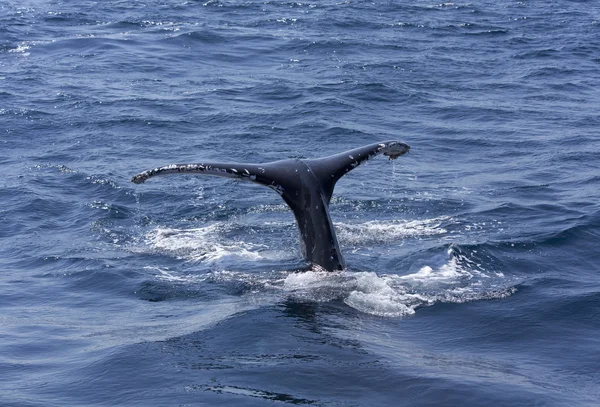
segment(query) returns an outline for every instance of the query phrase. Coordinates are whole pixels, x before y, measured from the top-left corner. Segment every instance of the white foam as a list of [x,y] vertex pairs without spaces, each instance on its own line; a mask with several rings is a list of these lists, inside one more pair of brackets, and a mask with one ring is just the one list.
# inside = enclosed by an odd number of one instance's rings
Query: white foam
[[422,267],[415,273],[397,277],[405,281],[424,282],[430,282],[434,281],[439,282],[445,282],[452,283],[459,279],[464,278],[469,279],[476,275],[483,277],[488,277],[486,274],[479,270],[466,268],[458,257],[451,257],[447,262],[435,269],[428,265]]
[[[415,270],[404,274],[390,274],[370,272],[327,272],[318,268],[304,272],[279,271],[250,273],[224,270],[198,275],[180,275],[176,272],[165,268],[150,268],[158,279],[176,282],[205,284],[205,281],[220,284],[240,283],[245,288],[242,295],[254,294],[261,298],[269,298],[269,302],[289,299],[316,302],[340,301],[363,313],[384,317],[400,317],[414,314],[418,308],[441,302],[459,303],[484,299],[503,298],[517,291],[500,271],[485,270],[479,262],[477,252],[450,246],[446,251],[420,261]],[[268,246],[240,241],[232,241],[227,235],[235,234],[237,225],[230,223],[216,223],[199,228],[189,229],[157,228],[148,232],[145,238],[145,249],[192,261],[214,262],[230,256],[244,260],[259,260],[276,256],[290,257],[290,252],[268,250]],[[446,233],[441,224],[449,218],[443,217],[420,221],[375,221],[352,225],[338,224],[338,228],[364,244],[365,240],[381,240]]]
[[341,272],[328,272],[318,269],[299,273],[291,273],[284,279],[282,289],[284,294],[294,299],[303,301],[326,302],[341,298],[346,294],[353,283],[352,278],[348,278],[347,273]]
[[406,220],[380,220],[354,224],[350,223],[334,223],[340,241],[350,244],[367,243],[386,243],[402,239],[443,234],[448,232],[440,225],[450,217],[439,217],[430,219],[406,221]]
[[385,317],[396,317],[414,314],[417,307],[429,303],[429,299],[417,293],[410,293],[406,286],[395,284],[386,276],[379,276],[373,272],[339,272],[335,273],[316,271],[290,274],[285,278],[282,289],[293,298],[306,301],[325,302],[336,300],[341,300],[350,307],[367,314]]
[[178,276],[176,275],[167,268],[162,268],[154,266],[147,266],[143,269],[149,270],[155,272],[157,278],[161,280],[172,282],[182,282],[182,283],[203,281],[207,278],[203,276],[192,276],[194,275]]
[[9,49],[8,52],[13,53],[18,53],[25,57],[29,56],[31,52],[27,52],[31,49],[32,44],[34,46],[36,45],[52,43],[56,40],[51,40],[49,41],[45,40],[43,41],[24,41],[18,45],[17,46],[16,48]]
[[283,204],[262,204],[254,206],[250,209],[248,213],[254,213],[275,212],[282,212],[286,213],[290,210],[288,206],[287,205],[282,203]]
[[339,287],[341,282],[343,284],[343,273],[339,272],[330,272],[318,270],[309,270],[309,271],[298,273],[292,273],[287,276],[284,281],[284,289],[289,291],[302,290],[332,286]]
[[472,260],[465,254],[459,252],[451,247],[446,254],[445,260],[441,265],[438,256],[432,259],[432,264],[422,266],[417,272],[405,275],[391,274],[379,274],[372,272],[340,272],[332,273],[321,271],[313,271],[289,274],[284,280],[282,289],[297,299],[325,302],[338,299],[354,309],[368,314],[385,317],[399,317],[414,314],[419,307],[429,306],[439,302],[459,303],[484,299],[503,298],[514,293],[516,289],[510,286],[501,273],[486,273]]
[[384,317],[399,317],[414,314],[416,305],[412,305],[406,303],[401,296],[393,294],[394,295],[387,295],[379,293],[373,293],[369,294],[356,291],[349,294],[349,296],[343,301],[348,305],[353,308],[364,313]]
[[[190,261],[199,261],[211,263],[217,262],[227,257],[253,261],[266,260],[280,260],[289,259],[298,253],[288,250],[273,250],[263,244],[230,239],[225,235],[239,226],[233,223],[214,223],[200,228],[182,229],[159,227],[148,232],[144,237],[145,244],[150,250]],[[450,218],[439,217],[437,218],[414,221],[391,220],[385,221],[371,221],[357,224],[335,223],[336,230],[342,244],[366,245],[374,243],[388,243],[401,239],[443,234],[447,232],[440,224]],[[263,222],[259,227],[293,227],[288,220]],[[283,208],[279,205],[265,206],[260,211],[279,210]]]
[[226,232],[229,226],[221,224],[213,224],[202,228],[186,229],[158,228],[151,231],[145,237],[146,244],[154,251],[173,256],[184,260],[193,261],[215,262],[229,256],[233,256],[245,259],[255,260],[263,258],[260,251],[267,246],[240,241],[232,242],[223,242],[220,237],[222,233]]
[[9,48],[8,52],[13,53],[18,53],[25,57],[29,56],[31,52],[27,52],[29,51],[31,47],[26,43],[21,43],[23,44],[19,44],[16,48],[10,49]]
[[365,313],[379,316],[390,317],[396,317],[415,314],[415,307],[420,303],[415,300],[416,296],[408,293],[401,287],[393,288],[385,279],[378,276],[374,273],[358,273],[356,278],[357,284],[356,289],[350,292],[344,300],[345,303],[351,307]]
[[464,276],[471,273],[456,271],[452,274],[445,274],[443,278],[444,284],[440,284],[440,276],[439,269],[431,268],[432,272],[422,272],[404,276],[393,274],[379,275],[373,272],[330,272],[320,271],[251,273],[223,270],[200,275],[180,275],[168,269],[147,268],[156,272],[157,278],[168,281],[197,284],[206,281],[212,284],[223,284],[240,283],[247,288],[243,296],[251,295],[254,303],[272,304],[284,300],[304,301],[322,303],[333,301],[341,301],[350,307],[365,314],[390,318],[401,317],[415,314],[420,307],[430,306],[437,303],[461,303],[480,300],[504,298],[513,294],[516,290],[509,282],[498,279],[486,284],[479,278],[471,278],[465,281]]

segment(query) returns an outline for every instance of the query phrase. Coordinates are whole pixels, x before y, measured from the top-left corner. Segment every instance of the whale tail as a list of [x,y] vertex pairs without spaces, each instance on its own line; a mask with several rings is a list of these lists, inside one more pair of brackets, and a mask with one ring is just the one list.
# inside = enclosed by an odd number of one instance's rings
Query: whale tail
[[336,183],[341,177],[367,160],[382,153],[392,160],[408,152],[411,148],[406,144],[395,140],[367,145],[324,158],[303,160],[292,159],[260,164],[219,163],[213,162],[194,164],[176,164],[155,168],[135,175],[131,181],[137,184],[141,184],[151,177],[174,174],[201,174],[240,179],[269,187],[276,191],[284,200],[293,212],[299,228],[303,256],[308,261],[330,271],[344,269],[345,265],[329,213],[329,205]]

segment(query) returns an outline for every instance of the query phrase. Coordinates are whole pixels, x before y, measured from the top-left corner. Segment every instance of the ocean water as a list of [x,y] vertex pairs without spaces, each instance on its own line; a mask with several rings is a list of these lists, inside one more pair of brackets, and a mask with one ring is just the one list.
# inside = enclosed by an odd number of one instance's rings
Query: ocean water
[[[0,1],[0,360],[0,406],[286,406],[598,406],[600,393],[600,4],[595,1],[333,1]],[[209,161],[264,162],[293,157],[312,158],[391,138],[411,144],[411,153],[391,162],[379,156],[339,180],[330,209],[348,268],[336,274],[310,269],[301,256],[293,216],[275,192],[255,185],[211,177],[176,176],[153,179],[141,186],[130,183],[133,174],[163,164]]]

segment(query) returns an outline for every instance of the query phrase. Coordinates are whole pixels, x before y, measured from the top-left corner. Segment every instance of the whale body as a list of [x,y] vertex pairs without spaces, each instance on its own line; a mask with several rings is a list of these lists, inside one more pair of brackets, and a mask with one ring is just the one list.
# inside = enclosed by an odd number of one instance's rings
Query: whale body
[[302,254],[307,261],[328,271],[344,270],[345,264],[329,213],[329,205],[336,182],[345,174],[376,155],[383,154],[393,160],[410,151],[410,145],[397,141],[387,141],[368,145],[327,157],[316,159],[290,159],[260,164],[249,164],[209,162],[193,164],[174,164],[156,168],[135,175],[131,181],[137,184],[141,184],[151,177],[174,174],[200,174],[234,178],[270,187],[280,195],[293,212],[299,229]]

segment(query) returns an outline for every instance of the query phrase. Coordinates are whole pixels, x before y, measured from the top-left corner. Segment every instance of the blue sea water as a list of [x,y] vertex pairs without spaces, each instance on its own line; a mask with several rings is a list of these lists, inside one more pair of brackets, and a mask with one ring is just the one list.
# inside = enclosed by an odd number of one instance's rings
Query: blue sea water
[[[322,406],[598,406],[600,394],[600,3],[593,1],[339,1],[12,1],[0,0],[0,392],[1,406],[73,406],[96,405],[157,406],[268,406],[302,404]],[[390,162],[380,156],[343,177],[336,188],[330,210],[349,269],[335,274],[308,269],[301,256],[293,217],[276,192],[255,185],[211,177],[173,176],[133,185],[132,175],[162,164],[209,161],[266,162],[291,157],[316,158],[389,138],[411,143],[412,153]]]

